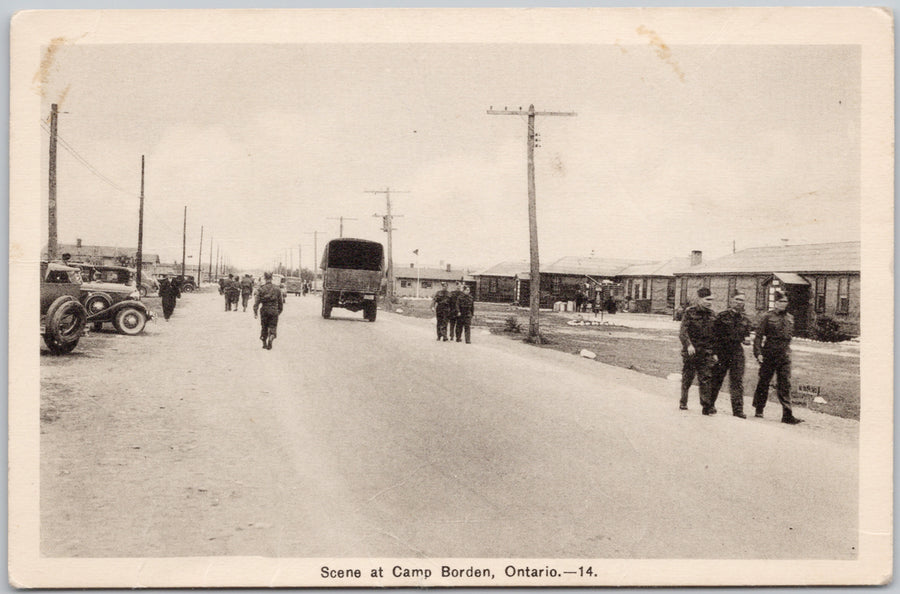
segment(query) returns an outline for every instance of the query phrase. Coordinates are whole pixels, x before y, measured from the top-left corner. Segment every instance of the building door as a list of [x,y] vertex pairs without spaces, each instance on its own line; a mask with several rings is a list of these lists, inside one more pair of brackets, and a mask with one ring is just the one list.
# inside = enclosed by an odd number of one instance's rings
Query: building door
[[809,309],[810,289],[809,285],[800,285],[789,284],[783,285],[789,300],[787,311],[793,315],[794,319],[794,332],[796,336],[801,336],[805,337],[809,335]]

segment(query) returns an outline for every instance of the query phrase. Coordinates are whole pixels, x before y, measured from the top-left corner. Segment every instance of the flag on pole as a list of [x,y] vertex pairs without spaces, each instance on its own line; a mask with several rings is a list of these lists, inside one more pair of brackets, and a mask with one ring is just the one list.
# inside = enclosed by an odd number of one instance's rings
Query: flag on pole
[[416,249],[411,253],[415,253],[413,254],[418,255],[419,251],[420,250]]

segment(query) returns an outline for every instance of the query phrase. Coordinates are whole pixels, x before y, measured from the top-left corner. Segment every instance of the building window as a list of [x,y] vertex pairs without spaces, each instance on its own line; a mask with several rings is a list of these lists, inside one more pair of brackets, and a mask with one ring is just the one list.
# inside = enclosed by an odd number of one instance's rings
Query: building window
[[732,276],[728,278],[728,286],[726,300],[726,302],[730,307],[732,298],[736,292],[737,282],[737,277]]
[[557,295],[560,293],[561,285],[561,279],[557,276],[553,276],[551,282],[552,292]]
[[687,294],[687,277],[681,277],[680,296],[680,305],[685,307],[688,301]]
[[489,280],[488,287],[488,292],[491,293],[497,293],[498,291],[498,283],[497,279],[493,278]]
[[402,279],[400,281],[400,287],[403,288],[408,288],[412,287],[412,280]]
[[840,277],[838,280],[838,296],[836,313],[841,314],[849,314],[849,277]]
[[643,279],[642,286],[642,299],[647,299],[648,297],[648,288],[650,280],[648,279]]
[[710,288],[710,284],[711,280],[710,277],[706,276],[702,277],[701,286],[708,289]]
[[765,279],[761,277],[756,277],[756,309],[761,311],[766,309],[766,294]]
[[428,280],[422,280],[421,283],[421,288],[425,289],[432,288],[432,281]]
[[815,313],[824,313],[826,309],[826,295],[827,277],[816,277],[815,282]]

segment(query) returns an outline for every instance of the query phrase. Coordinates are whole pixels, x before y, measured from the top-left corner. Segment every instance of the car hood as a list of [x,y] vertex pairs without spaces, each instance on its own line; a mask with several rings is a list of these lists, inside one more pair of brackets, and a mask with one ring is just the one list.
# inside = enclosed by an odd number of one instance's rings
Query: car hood
[[137,289],[133,286],[116,283],[86,282],[81,284],[81,290],[89,292],[102,292],[122,294],[131,294]]

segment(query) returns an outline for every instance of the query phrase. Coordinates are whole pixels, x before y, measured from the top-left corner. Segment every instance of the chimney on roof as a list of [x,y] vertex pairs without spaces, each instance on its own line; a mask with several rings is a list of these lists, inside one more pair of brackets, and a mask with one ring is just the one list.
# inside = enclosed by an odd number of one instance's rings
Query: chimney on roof
[[82,240],[83,239],[80,238],[76,239],[76,246],[77,248],[81,248],[82,246]]
[[410,263],[410,267],[411,269],[414,268],[414,263]]
[[451,271],[451,265],[449,262],[446,266],[446,271],[449,272]]
[[698,250],[692,250],[690,257],[690,266],[696,266],[702,263],[702,251]]

